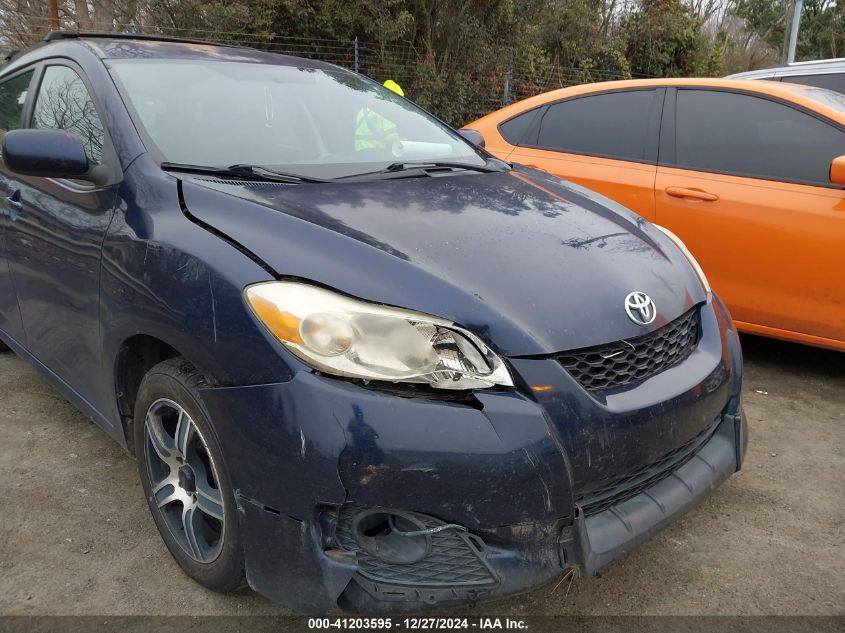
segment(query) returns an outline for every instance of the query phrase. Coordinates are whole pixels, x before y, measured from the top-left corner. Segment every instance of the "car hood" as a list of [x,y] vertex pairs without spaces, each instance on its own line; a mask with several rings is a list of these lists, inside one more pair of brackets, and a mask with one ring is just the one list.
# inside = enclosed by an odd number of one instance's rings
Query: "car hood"
[[[694,272],[677,247],[645,220],[594,192],[534,170],[519,168],[505,172],[338,183],[294,185],[191,177],[181,183],[186,213],[251,253],[278,276],[310,280],[367,300],[413,309],[451,320],[475,332],[501,354],[537,355],[590,346],[644,334],[677,317],[705,298]],[[646,292],[657,305],[657,320],[646,326],[635,324],[626,314],[623,301],[632,290]]]

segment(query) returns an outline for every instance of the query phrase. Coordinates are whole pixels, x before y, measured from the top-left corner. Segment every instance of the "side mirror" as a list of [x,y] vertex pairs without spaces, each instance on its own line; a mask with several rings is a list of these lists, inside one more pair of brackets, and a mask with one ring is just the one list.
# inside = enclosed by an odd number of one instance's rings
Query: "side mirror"
[[75,134],[60,129],[21,129],[9,131],[3,139],[2,150],[3,160],[10,171],[23,175],[57,178],[82,178],[89,172],[89,163],[81,139]]
[[463,128],[458,130],[459,134],[465,139],[475,146],[483,148],[485,147],[485,143],[484,138],[482,134],[476,130],[467,128]]
[[833,184],[845,186],[845,155],[841,155],[833,159],[831,163],[829,175],[830,182]]

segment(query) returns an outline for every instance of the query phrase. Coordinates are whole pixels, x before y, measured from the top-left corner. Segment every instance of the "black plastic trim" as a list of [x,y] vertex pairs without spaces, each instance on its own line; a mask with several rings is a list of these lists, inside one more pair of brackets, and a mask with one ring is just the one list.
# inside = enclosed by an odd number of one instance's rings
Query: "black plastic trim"
[[232,44],[223,44],[200,39],[184,38],[151,34],[131,33],[105,32],[94,31],[90,32],[82,31],[71,31],[59,30],[57,31],[50,31],[43,39],[44,42],[48,42],[61,41],[71,39],[96,39],[157,41],[178,43],[201,44],[219,47],[240,48],[246,48]]
[[686,463],[671,475],[636,496],[593,516],[575,518],[576,541],[574,547],[577,560],[587,574],[592,574],[649,539],[697,505],[736,470],[736,433],[733,415],[726,415],[716,431],[707,443]]

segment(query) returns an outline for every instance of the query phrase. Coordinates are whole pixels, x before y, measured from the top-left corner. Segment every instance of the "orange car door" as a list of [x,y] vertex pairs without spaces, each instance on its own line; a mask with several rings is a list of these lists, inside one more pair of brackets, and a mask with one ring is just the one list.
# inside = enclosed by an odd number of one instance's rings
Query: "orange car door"
[[830,160],[845,153],[845,131],[834,123],[786,103],[769,98],[724,90],[678,89],[667,92],[656,184],[657,223],[676,233],[686,243],[703,268],[715,291],[723,297],[737,323],[746,330],[824,345],[845,341],[845,191],[829,183]]
[[534,116],[532,125],[523,132],[508,160],[537,167],[601,193],[648,219],[654,219],[654,184],[659,124],[665,89],[649,88],[608,92],[574,97],[545,106]]

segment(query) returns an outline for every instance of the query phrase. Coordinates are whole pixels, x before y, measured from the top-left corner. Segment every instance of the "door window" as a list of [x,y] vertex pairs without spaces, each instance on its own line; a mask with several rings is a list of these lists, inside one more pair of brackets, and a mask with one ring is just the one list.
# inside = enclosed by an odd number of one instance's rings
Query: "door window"
[[538,114],[538,109],[533,109],[528,112],[518,115],[504,122],[498,126],[499,131],[503,138],[509,143],[513,145],[518,145],[525,143],[533,145],[535,140],[529,138],[529,134],[530,128],[534,127],[535,131],[532,136],[536,136],[536,126],[533,126]]
[[90,94],[78,74],[67,66],[47,66],[38,93],[32,120],[32,128],[42,128],[63,129],[74,133],[80,137],[91,165],[97,165],[102,163],[104,141],[104,128]]
[[7,132],[21,127],[23,110],[33,71],[29,71],[4,81],[0,86],[0,139]]
[[646,143],[649,130],[649,119],[656,93],[655,89],[608,93],[576,98],[551,105],[543,116],[540,126],[538,146],[543,149],[640,161],[646,159]]
[[785,181],[829,185],[829,170],[832,159],[845,153],[845,132],[795,108],[767,99],[749,95],[719,91],[683,89],[677,92],[676,133],[676,166],[700,170]]

